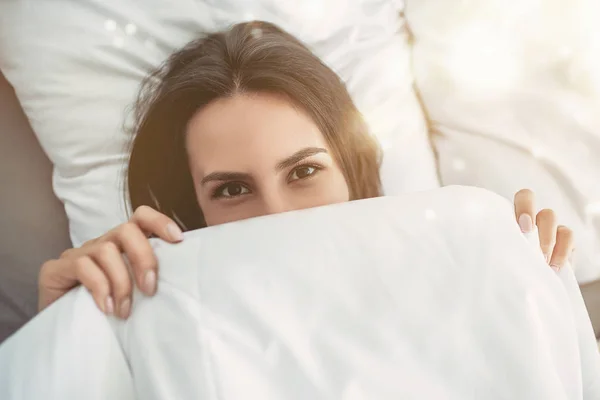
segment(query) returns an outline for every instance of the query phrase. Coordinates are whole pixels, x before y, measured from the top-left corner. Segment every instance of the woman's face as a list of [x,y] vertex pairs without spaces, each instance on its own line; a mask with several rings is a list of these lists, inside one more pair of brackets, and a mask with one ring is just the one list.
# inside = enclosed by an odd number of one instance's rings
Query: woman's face
[[341,169],[335,160],[321,132],[311,119],[283,98],[269,94],[242,94],[214,101],[195,114],[188,124],[186,142],[190,166],[198,200],[208,226],[259,216],[349,201],[349,190]]

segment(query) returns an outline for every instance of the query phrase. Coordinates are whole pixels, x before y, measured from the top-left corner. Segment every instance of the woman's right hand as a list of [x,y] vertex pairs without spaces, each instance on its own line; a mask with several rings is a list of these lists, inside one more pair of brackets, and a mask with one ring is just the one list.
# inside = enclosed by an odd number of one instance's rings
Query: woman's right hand
[[[39,276],[39,295],[38,310],[40,311],[55,301],[80,283],[90,291],[98,307],[106,314],[113,314],[122,318],[127,318],[131,312],[132,276],[141,291],[147,295],[152,295],[156,292],[158,264],[147,236],[154,235],[170,243],[175,243],[183,240],[183,233],[170,218],[147,206],[140,206],[134,213],[131,219],[100,237],[85,243],[82,247],[66,250],[58,260],[50,260],[42,266]],[[131,269],[127,267],[124,256],[128,259]]]

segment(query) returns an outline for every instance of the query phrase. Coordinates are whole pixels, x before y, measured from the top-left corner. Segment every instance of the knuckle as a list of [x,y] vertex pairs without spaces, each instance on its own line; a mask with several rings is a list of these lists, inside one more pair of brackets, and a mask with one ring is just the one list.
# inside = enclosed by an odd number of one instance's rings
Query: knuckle
[[38,281],[41,283],[45,282],[50,277],[52,276],[52,272],[55,268],[56,265],[58,261],[53,259],[54,260],[49,260],[43,263],[40,269],[40,271],[38,277]]
[[96,277],[89,277],[80,283],[95,295],[105,296],[110,294],[110,288],[106,281],[97,275]]
[[106,241],[99,244],[96,251],[97,255],[101,258],[104,258],[109,257],[115,253],[116,253],[120,252],[117,246],[114,242],[110,241]]
[[40,272],[44,272],[48,270],[48,269],[52,269],[52,267],[56,264],[57,260],[53,259],[52,260],[48,260],[42,264],[41,269],[40,267]]
[[104,235],[97,237],[89,240],[83,243],[84,244],[80,247],[87,247],[96,243],[101,240],[102,240],[103,236],[106,236]]
[[74,249],[72,248],[64,250],[62,253],[61,253],[59,258],[63,259],[64,258],[70,258],[74,251]]
[[89,257],[87,256],[76,257],[72,262],[74,267],[77,274],[77,276],[82,276],[81,275],[86,273],[88,268],[89,262],[88,264]]
[[132,267],[137,270],[143,270],[154,267],[155,261],[155,257],[151,247],[147,238],[143,237],[130,242],[130,246],[126,249],[126,255]]
[[139,231],[139,227],[133,222],[129,221],[121,225],[118,230],[118,235],[125,236],[125,237],[133,235],[138,231]]
[[134,212],[134,217],[143,219],[144,218],[152,214],[153,210],[152,208],[146,205],[142,205],[138,207],[137,207],[135,211]]

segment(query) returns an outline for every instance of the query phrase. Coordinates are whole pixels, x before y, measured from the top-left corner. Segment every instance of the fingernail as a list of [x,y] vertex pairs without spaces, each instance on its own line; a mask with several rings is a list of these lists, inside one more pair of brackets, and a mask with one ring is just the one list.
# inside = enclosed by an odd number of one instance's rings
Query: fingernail
[[108,296],[105,301],[105,313],[108,315],[112,315],[114,312],[114,302],[111,296]]
[[167,226],[167,231],[170,238],[175,241],[182,241],[183,239],[183,234],[179,227],[173,223],[169,223]]
[[121,318],[125,319],[129,316],[131,308],[131,302],[129,298],[127,298],[121,302],[120,309],[120,314]]
[[551,253],[544,253],[544,255],[546,262],[547,263],[549,264],[550,263]]
[[560,267],[555,265],[550,265],[550,266],[557,274],[560,270]]
[[527,214],[521,214],[519,217],[518,222],[522,232],[524,233],[528,233],[532,231],[533,229],[533,221],[531,217]]
[[145,293],[149,295],[153,294],[155,292],[156,288],[156,272],[152,270],[149,270],[145,275],[143,284],[144,288],[143,288]]

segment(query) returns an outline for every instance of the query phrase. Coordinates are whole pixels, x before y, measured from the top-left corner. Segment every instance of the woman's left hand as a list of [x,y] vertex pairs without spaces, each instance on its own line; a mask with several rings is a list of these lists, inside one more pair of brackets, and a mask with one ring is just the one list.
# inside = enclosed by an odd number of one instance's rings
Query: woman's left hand
[[548,264],[556,271],[563,267],[569,259],[573,250],[573,232],[568,228],[561,225],[557,225],[557,219],[554,211],[550,209],[543,209],[536,214],[535,201],[535,195],[531,190],[523,189],[516,193],[514,199],[515,215],[522,232],[527,233],[531,232],[534,228],[534,222],[537,226],[540,244],[541,249],[545,257]]

